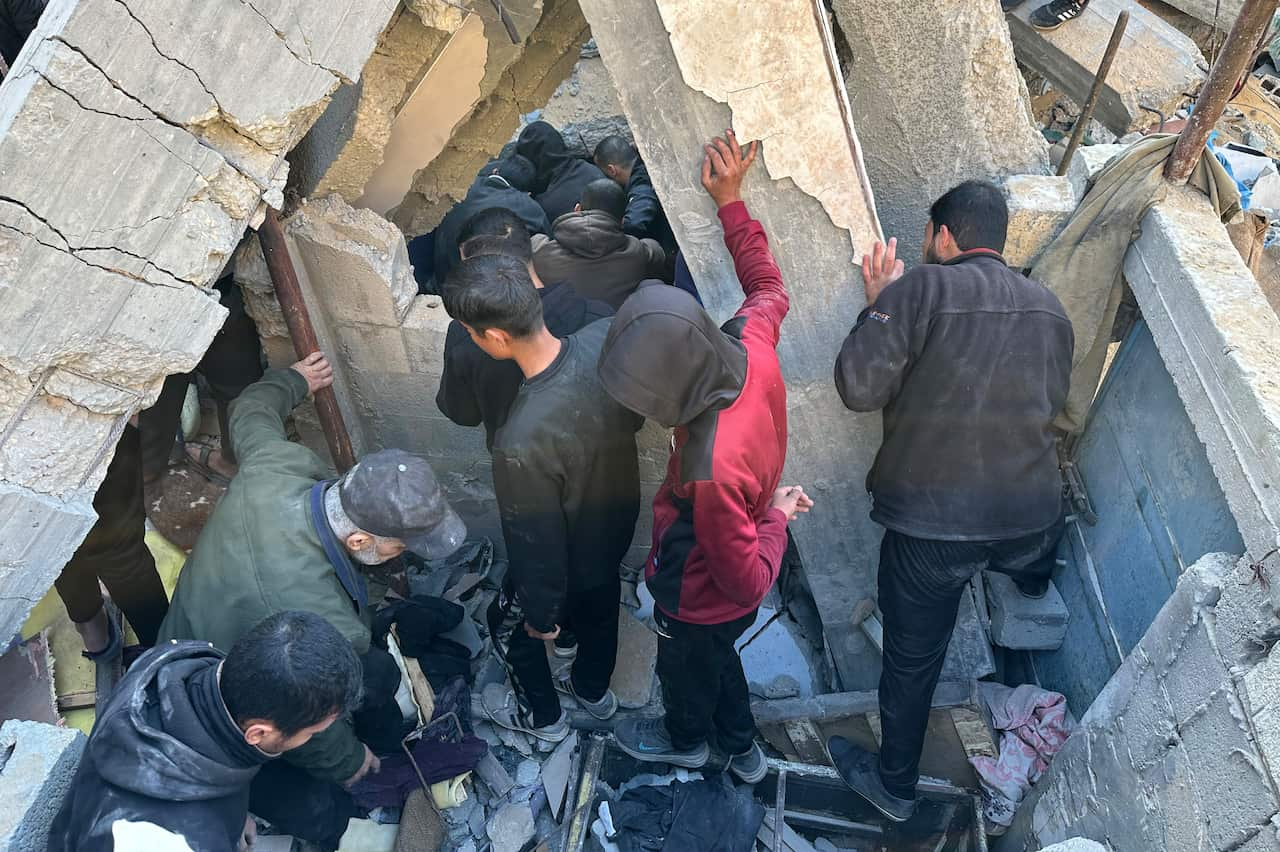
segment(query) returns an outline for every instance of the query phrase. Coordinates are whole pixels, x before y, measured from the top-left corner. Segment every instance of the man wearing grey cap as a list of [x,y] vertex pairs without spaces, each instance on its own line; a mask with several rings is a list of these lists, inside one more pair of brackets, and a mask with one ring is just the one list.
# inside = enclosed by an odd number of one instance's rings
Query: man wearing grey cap
[[[446,556],[463,543],[467,529],[445,498],[427,462],[402,450],[390,449],[368,454],[342,478],[333,481],[330,465],[310,449],[287,438],[284,420],[311,393],[332,384],[334,372],[322,353],[314,353],[287,369],[271,369],[232,404],[229,421],[230,437],[240,468],[202,531],[182,571],[158,641],[196,639],[227,649],[268,615],[298,609],[325,617],[350,642],[366,668],[366,707],[395,697],[370,694],[371,672],[391,666],[390,679],[399,682],[394,663],[384,650],[371,649],[370,596],[360,565],[377,565],[410,550],[429,559]],[[359,737],[360,713],[340,720],[305,746],[285,754],[285,760],[299,769],[299,788],[315,780],[332,788],[310,801],[332,796],[340,807],[345,795],[336,785],[350,786],[378,767],[378,760]],[[254,802],[253,812],[280,824]]]

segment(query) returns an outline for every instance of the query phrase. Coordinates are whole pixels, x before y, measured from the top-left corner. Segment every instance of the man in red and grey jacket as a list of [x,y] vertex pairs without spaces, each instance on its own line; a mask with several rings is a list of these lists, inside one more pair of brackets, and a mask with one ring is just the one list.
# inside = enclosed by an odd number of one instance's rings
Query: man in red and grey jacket
[[663,719],[625,720],[614,730],[620,748],[639,760],[699,768],[709,759],[708,737],[714,735],[736,775],[753,784],[766,774],[765,756],[756,742],[747,684],[734,643],[754,622],[759,605],[777,577],[787,541],[787,523],[814,505],[800,487],[779,488],[786,452],[786,394],[775,346],[790,302],[761,225],[750,217],[740,197],[740,185],[758,150],[754,142],[745,157],[731,130],[706,147],[701,181],[717,205],[727,244],[746,298],[735,316],[719,328],[689,293],[671,286],[643,285],[619,309],[601,353],[599,368],[604,389],[623,406],[676,431],[667,476],[655,499],[653,549],[646,573],[660,635],[657,664],[666,713]]

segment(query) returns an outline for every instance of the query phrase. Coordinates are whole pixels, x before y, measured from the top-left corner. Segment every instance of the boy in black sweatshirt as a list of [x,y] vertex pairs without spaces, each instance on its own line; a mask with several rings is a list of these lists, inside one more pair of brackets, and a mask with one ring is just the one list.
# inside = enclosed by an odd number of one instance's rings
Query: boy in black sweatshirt
[[[508,669],[514,689],[499,702],[486,700],[485,710],[495,723],[554,743],[569,733],[556,690],[575,698],[582,707],[601,720],[613,716],[618,701],[608,687],[615,666],[620,592],[618,567],[631,542],[639,508],[639,482],[635,432],[643,421],[612,399],[601,387],[596,366],[610,321],[600,320],[562,340],[548,332],[542,317],[542,304],[524,262],[502,255],[469,256],[450,276],[442,293],[446,307],[480,349],[499,361],[514,361],[525,378],[492,446],[494,479],[510,566],[504,589],[487,614],[495,647]],[[556,638],[562,629],[573,629],[579,648],[570,672],[553,682],[544,641]]]

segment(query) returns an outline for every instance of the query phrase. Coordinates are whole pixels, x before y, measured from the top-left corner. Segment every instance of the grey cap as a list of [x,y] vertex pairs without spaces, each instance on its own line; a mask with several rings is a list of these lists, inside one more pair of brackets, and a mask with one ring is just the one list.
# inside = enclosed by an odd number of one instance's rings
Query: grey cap
[[462,545],[466,537],[466,525],[449,504],[429,464],[424,460],[400,449],[386,449],[367,455],[348,472],[339,484],[339,495],[344,511],[361,530],[380,537],[401,539],[410,550],[427,559],[438,559],[449,555]]

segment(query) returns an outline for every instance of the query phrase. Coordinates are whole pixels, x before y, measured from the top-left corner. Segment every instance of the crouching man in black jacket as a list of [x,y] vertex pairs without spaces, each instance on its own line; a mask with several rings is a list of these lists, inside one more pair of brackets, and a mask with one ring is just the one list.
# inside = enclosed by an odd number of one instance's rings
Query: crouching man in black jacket
[[963,588],[977,570],[987,568],[1011,575],[1025,595],[1044,595],[1062,530],[1061,487],[1052,421],[1066,402],[1073,349],[1073,330],[1059,300],[1046,288],[1009,269],[1002,257],[1009,215],[1001,190],[988,183],[969,180],[934,202],[925,235],[924,264],[904,275],[893,240],[862,259],[867,305],[843,344],[835,368],[835,385],[845,405],[856,412],[883,409],[883,442],[867,481],[873,500],[872,518],[886,528],[880,551],[878,594],[884,621],[883,667],[879,687],[882,746],[878,759],[838,736],[831,739],[830,752],[847,783],[893,820],[905,821],[914,811],[918,767],[932,699],[955,621]]
[[[250,788],[263,765],[283,752],[299,747],[359,704],[362,685],[361,665],[349,641],[319,615],[288,610],[268,617],[242,637],[225,656],[206,642],[170,641],[139,657],[100,712],[71,787],[51,829],[49,852],[106,852],[130,849],[218,852],[246,848],[253,838],[253,823],[248,817]],[[345,818],[334,829],[338,837],[345,828]]]

